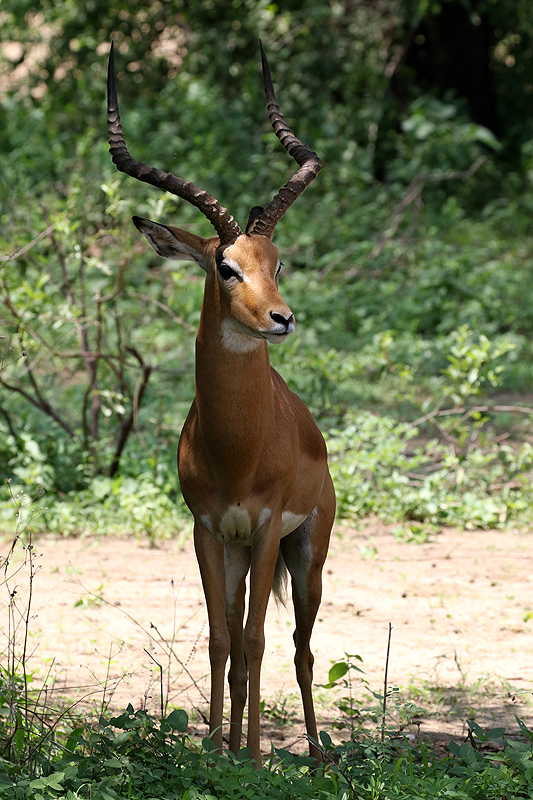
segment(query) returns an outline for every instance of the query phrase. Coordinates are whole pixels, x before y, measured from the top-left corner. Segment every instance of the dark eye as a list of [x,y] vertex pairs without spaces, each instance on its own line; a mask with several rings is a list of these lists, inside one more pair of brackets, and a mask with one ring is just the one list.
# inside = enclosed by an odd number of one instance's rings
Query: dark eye
[[235,271],[225,263],[223,261],[218,267],[219,273],[223,280],[227,281],[231,278],[237,278],[239,277]]

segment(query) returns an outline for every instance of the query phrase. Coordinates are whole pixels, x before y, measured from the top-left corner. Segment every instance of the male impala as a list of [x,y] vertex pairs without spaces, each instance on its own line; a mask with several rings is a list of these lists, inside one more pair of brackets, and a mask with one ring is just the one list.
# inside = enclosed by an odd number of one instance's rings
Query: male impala
[[[183,496],[194,517],[194,540],[208,611],[210,637],[209,652],[211,671],[210,732],[217,749],[222,749],[222,734],[225,666],[230,656],[229,680],[231,701],[230,750],[236,754],[240,748],[242,717],[249,692],[247,745],[257,766],[261,766],[260,739],[260,671],[264,648],[264,622],[271,589],[281,597],[287,569],[291,577],[295,619],[295,666],[302,697],[307,735],[316,740],[317,732],[312,696],[313,657],[309,643],[321,596],[321,577],[335,512],[335,495],[328,469],[325,442],[308,409],[269,364],[268,343],[282,342],[295,328],[294,316],[278,292],[279,254],[271,241],[276,223],[322,168],[320,159],[288,127],[276,101],[266,57],[261,46],[264,83],[268,114],[278,137],[300,168],[265,208],[253,207],[244,233],[220,202],[182,179],[135,161],[127,150],[120,121],[114,77],[114,56],[111,48],[108,78],[108,119],[111,155],[118,170],[179,196],[199,208],[215,227],[218,236],[206,239],[180,229],[133,216],[133,222],[161,257],[195,261],[206,273],[205,290],[196,344],[196,394],[182,431],[178,449],[178,469]],[[243,629],[247,572],[251,572],[247,619]],[[319,759],[320,751],[310,742],[310,753]]]

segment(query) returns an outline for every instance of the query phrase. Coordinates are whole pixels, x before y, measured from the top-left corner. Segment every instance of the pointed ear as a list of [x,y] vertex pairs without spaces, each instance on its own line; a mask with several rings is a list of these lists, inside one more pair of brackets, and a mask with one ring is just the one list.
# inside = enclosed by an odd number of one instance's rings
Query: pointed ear
[[253,232],[254,225],[260,217],[264,210],[264,208],[260,206],[254,206],[251,210],[249,216],[246,227],[245,232],[248,235]]
[[133,215],[132,220],[137,228],[146,238],[158,255],[168,259],[189,260],[196,263],[207,272],[212,263],[215,251],[219,241],[218,237],[206,239],[175,227],[167,226]]

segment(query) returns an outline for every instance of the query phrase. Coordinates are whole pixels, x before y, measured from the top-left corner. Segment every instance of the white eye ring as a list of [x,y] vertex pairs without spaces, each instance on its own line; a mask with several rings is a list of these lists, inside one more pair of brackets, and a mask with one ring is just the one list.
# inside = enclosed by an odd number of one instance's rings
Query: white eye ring
[[220,264],[218,266],[218,272],[222,280],[226,282],[234,278],[241,282],[245,280],[244,275],[238,263],[234,260],[228,257],[222,259]]
[[227,281],[233,278],[238,280],[240,277],[227,263],[223,262],[218,266],[218,272],[223,281]]

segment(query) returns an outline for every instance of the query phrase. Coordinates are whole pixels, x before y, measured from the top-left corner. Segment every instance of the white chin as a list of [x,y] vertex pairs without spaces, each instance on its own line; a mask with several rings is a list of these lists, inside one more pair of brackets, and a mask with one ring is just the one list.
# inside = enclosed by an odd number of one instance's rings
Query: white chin
[[289,332],[279,334],[264,334],[264,338],[271,343],[277,344],[285,340],[290,334]]

